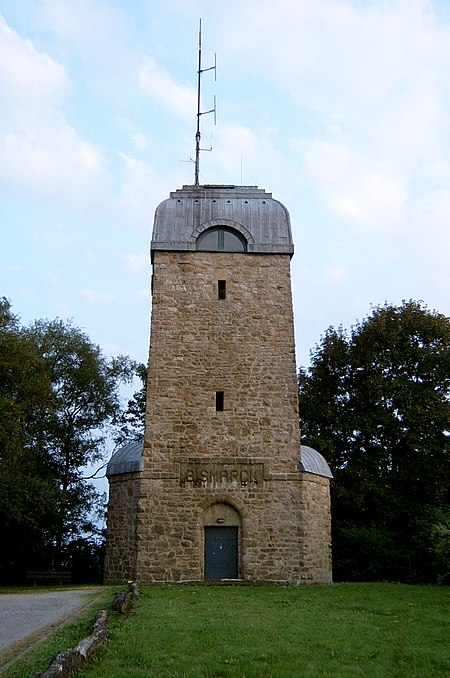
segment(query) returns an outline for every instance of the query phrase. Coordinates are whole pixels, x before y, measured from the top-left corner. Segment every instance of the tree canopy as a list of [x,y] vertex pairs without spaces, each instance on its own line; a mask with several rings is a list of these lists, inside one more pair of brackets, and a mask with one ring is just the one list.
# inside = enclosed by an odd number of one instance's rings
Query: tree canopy
[[24,335],[7,299],[1,299],[0,304],[0,542],[2,546],[0,558],[0,573],[9,576],[26,560],[33,562],[42,557],[49,533],[56,519],[58,490],[57,480],[52,472],[50,459],[43,449],[42,436],[37,433],[48,412],[53,409],[53,398],[50,379],[45,364],[32,339]]
[[104,499],[83,476],[84,466],[103,460],[107,438],[122,413],[119,389],[121,383],[133,380],[137,364],[124,356],[107,359],[88,336],[69,322],[40,320],[26,328],[21,327],[7,299],[0,300],[0,539],[3,546],[0,557],[0,575],[5,579],[20,575],[23,569],[51,568],[63,566],[79,540],[93,535],[98,530],[94,514],[104,503]]
[[346,332],[342,329],[329,328],[313,353],[311,369],[300,371],[299,384],[302,439],[324,455],[333,470],[332,501],[334,572],[337,579],[388,579],[414,582],[444,580],[450,576],[450,446],[449,441],[450,397],[450,323],[448,318],[425,307],[421,303],[410,301],[399,306],[387,305],[373,309],[372,315]]
[[145,422],[145,415],[147,388],[147,383],[148,369],[142,362],[135,365],[135,375],[140,381],[140,386],[139,390],[135,391],[132,397],[128,400],[126,409],[122,411],[116,423],[114,439],[117,446],[123,445],[128,442],[142,440],[144,436]]

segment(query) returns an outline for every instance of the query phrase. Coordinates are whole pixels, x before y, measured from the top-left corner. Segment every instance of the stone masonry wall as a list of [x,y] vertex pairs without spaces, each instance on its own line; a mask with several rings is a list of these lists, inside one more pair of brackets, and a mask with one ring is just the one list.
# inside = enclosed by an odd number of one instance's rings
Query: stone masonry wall
[[331,583],[332,579],[331,521],[330,490],[330,482],[328,478],[312,474],[303,474],[302,506],[303,510],[302,521],[306,527],[303,540],[304,566],[309,578],[316,583]]
[[206,487],[180,488],[177,479],[162,481],[149,480],[144,482],[145,490],[142,499],[146,511],[140,513],[138,570],[137,577],[142,582],[198,581],[203,579],[204,515],[211,504],[220,502],[231,505],[240,514],[239,579],[299,583],[330,582],[329,573],[314,573],[306,559],[304,540],[307,526],[303,521],[302,491],[303,479],[300,474],[291,480],[277,481],[266,481],[260,490],[251,491],[236,487],[212,490]]
[[105,563],[105,583],[122,583],[136,578],[137,540],[136,535],[138,501],[140,492],[139,485],[139,473],[112,476],[109,480],[109,496],[107,520],[107,533]]
[[[203,537],[206,511],[217,502],[232,506],[240,517],[239,578],[287,582],[330,581],[329,552],[329,516],[320,517],[329,510],[328,480],[298,473],[300,451],[297,390],[289,255],[156,251],[154,258],[152,321],[143,471],[140,475],[138,504],[136,514],[137,578],[142,582],[200,580],[204,575]],[[226,280],[226,299],[218,299],[218,280]],[[224,411],[216,411],[217,391],[224,393]]]
[[[182,456],[204,458],[218,455],[222,457],[265,458],[271,471],[294,472],[298,467],[299,447],[298,407],[289,255],[261,255],[197,252],[174,253],[157,251],[155,257],[144,466],[144,472],[173,472],[175,462]],[[224,391],[224,412],[216,412],[215,399],[217,391]],[[218,280],[226,280],[226,299],[217,299]]]
[[[248,490],[244,487],[201,488],[190,486],[181,489],[177,478],[139,482],[136,473],[132,479],[122,476],[115,478],[111,484],[108,517],[108,535],[105,565],[105,583],[123,583],[130,579],[146,582],[203,580],[203,538],[204,516],[211,505],[224,503],[233,506],[240,515],[239,575],[241,579],[299,583],[331,583],[331,564],[329,496],[329,479],[309,474],[294,475],[290,480],[265,481],[265,487]],[[139,524],[139,572],[136,568],[137,551],[136,530],[137,520]],[[139,512],[137,504],[138,491],[141,496]]]

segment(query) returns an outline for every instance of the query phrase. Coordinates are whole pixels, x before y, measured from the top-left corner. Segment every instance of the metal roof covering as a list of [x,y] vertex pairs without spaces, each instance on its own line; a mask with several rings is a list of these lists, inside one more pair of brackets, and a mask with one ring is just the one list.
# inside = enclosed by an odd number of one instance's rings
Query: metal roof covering
[[333,478],[329,465],[321,454],[316,450],[308,446],[301,445],[300,470],[302,472],[314,474],[330,478]]
[[197,237],[210,227],[223,226],[237,230],[246,238],[248,253],[287,253],[292,255],[294,251],[290,222],[289,212],[283,204],[272,198],[272,194],[255,186],[213,185],[193,186],[188,185],[171,193],[169,198],[160,203],[155,212],[151,248],[152,256],[155,250],[195,250]]
[[120,474],[138,472],[142,470],[143,452],[143,440],[131,442],[125,445],[115,452],[108,463],[106,470],[106,475],[107,477]]
[[[141,440],[126,444],[113,454],[107,466],[106,473],[107,477],[121,474],[138,472],[142,470],[143,452],[144,442]],[[301,445],[301,457],[299,467],[300,472],[310,473],[330,478],[333,477],[327,462],[319,452],[309,446]]]

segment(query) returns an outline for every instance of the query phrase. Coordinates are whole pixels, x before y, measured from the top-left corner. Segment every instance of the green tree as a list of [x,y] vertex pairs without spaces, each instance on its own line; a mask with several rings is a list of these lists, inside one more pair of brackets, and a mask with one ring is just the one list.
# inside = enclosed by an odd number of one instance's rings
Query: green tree
[[32,338],[26,336],[12,312],[9,301],[3,298],[0,302],[0,544],[0,579],[10,579],[19,574],[25,562],[31,569],[42,561],[57,514],[56,507],[58,487],[46,449],[42,430],[42,423],[53,409],[54,400],[49,376],[45,364]]
[[128,400],[126,409],[122,411],[117,421],[116,427],[116,431],[114,435],[114,440],[117,446],[121,446],[128,442],[140,440],[144,438],[145,420],[145,414],[147,387],[147,381],[148,369],[144,364],[140,363],[135,366],[135,376],[140,380],[141,384],[140,388],[134,392],[133,396]]
[[109,433],[121,414],[120,384],[132,380],[136,365],[123,355],[109,360],[103,356],[100,347],[91,342],[88,336],[69,322],[38,320],[27,331],[27,335],[33,339],[45,364],[50,380],[54,403],[51,414],[44,421],[46,449],[51,461],[59,486],[58,517],[55,526],[55,565],[63,561],[65,548],[70,541],[95,531],[95,522],[92,515],[102,501],[92,484],[86,482],[83,475],[85,466],[99,462],[104,458]]
[[124,356],[107,359],[82,331],[63,321],[38,321],[28,328],[21,327],[7,299],[0,299],[0,544],[0,578],[20,577],[26,569],[45,569],[67,565],[81,550],[82,539],[89,540],[89,551],[95,543],[99,528],[98,513],[104,509],[104,498],[85,477],[85,467],[103,459],[108,441],[121,414],[120,385],[133,378],[137,365]]
[[302,440],[322,451],[333,470],[332,503],[334,566],[335,577],[339,579],[390,579],[408,581],[433,581],[445,575],[444,545],[450,507],[450,449],[449,445],[450,387],[450,324],[448,318],[429,310],[420,303],[409,301],[399,307],[388,305],[375,308],[369,318],[353,327],[350,333],[330,328],[312,354],[312,364],[309,370],[300,370],[299,382]]

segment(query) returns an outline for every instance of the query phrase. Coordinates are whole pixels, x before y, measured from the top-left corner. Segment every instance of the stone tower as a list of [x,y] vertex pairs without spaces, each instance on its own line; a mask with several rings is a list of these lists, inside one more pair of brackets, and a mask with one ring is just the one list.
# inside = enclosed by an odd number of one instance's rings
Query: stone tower
[[110,461],[107,472],[110,483],[106,576],[108,583],[137,578],[141,583],[234,579],[298,583],[331,582],[329,479],[332,475],[324,459],[312,448],[300,448],[300,438],[290,268],[293,246],[288,210],[265,191],[252,186],[194,186],[175,191],[156,208],[151,250],[153,268],[151,333],[145,441],[125,446]]

